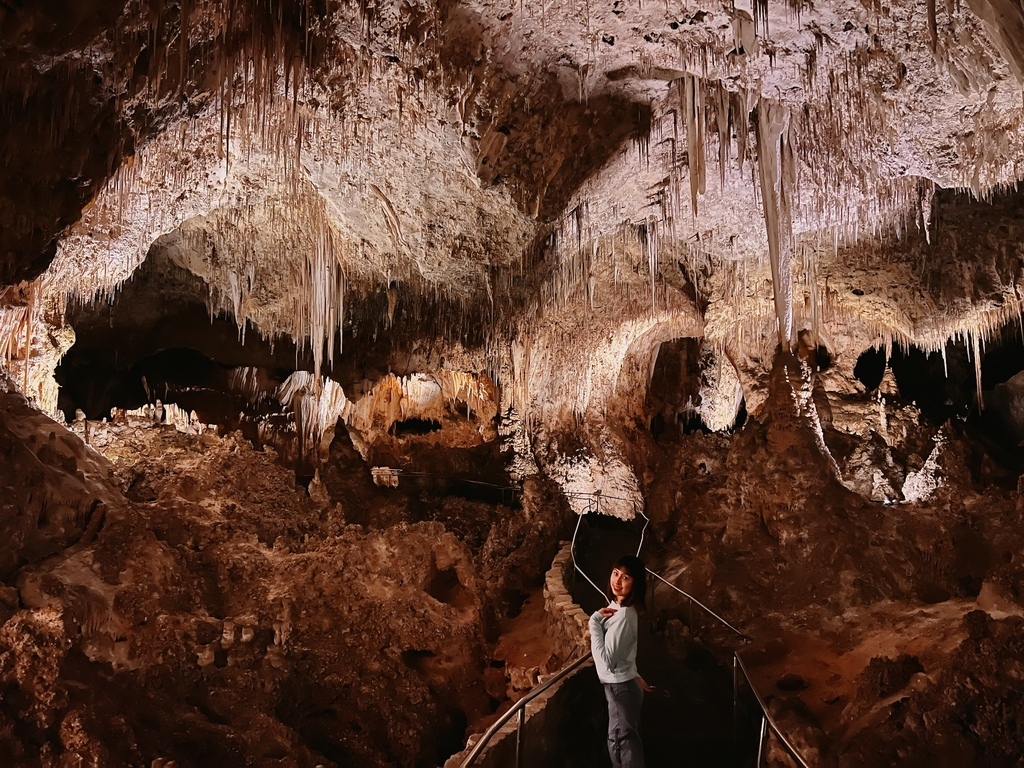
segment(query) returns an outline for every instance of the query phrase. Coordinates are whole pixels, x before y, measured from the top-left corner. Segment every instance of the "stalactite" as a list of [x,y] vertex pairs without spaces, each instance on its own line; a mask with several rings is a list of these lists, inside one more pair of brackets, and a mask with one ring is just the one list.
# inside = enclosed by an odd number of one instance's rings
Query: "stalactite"
[[24,331],[23,389],[23,393],[28,396],[29,389],[28,385],[31,354],[32,326],[34,295],[34,287],[29,289],[28,294],[28,303],[25,310]]
[[784,160],[787,114],[783,106],[762,98],[757,109],[757,161],[768,240],[779,343],[785,351],[789,349],[793,328],[791,245],[791,222],[784,184],[788,174]]
[[731,102],[730,95],[720,81],[716,87],[717,102],[716,107],[716,121],[719,152],[720,189],[724,195],[726,176],[730,161],[732,121],[731,116]]
[[[147,49],[154,52],[148,84],[154,98],[196,94],[189,73],[209,55],[221,74],[209,107],[219,112],[224,165],[219,183],[235,183],[244,166],[262,165],[261,151],[278,161],[273,172],[289,192],[217,220],[216,231],[203,234],[219,243],[218,256],[231,264],[225,293],[211,291],[210,312],[231,311],[243,336],[252,331],[292,334],[313,348],[317,373],[329,365],[339,339],[351,277],[341,265],[375,261],[380,301],[359,306],[360,328],[394,326],[397,310],[458,335],[471,312],[471,290],[451,293],[430,280],[410,285],[410,275],[393,276],[386,256],[349,243],[326,212],[316,209],[304,166],[321,130],[359,139],[345,144],[352,152],[338,161],[339,174],[357,172],[367,156],[388,143],[389,135],[341,113],[336,121],[326,120],[304,101],[312,88],[306,66],[314,48],[314,15],[309,0],[288,26],[281,2],[258,0],[249,14],[241,14],[237,3],[220,0],[211,20],[202,21],[197,3],[187,0],[179,4],[153,5]],[[886,100],[872,91],[863,68],[871,64],[866,51],[851,52],[846,72],[825,64],[826,52],[816,49],[814,65],[821,74],[808,88],[822,93],[801,112],[785,113],[785,128],[774,134],[766,101],[759,102],[756,138],[758,172],[775,290],[775,321],[780,340],[791,335],[793,219],[832,229],[836,245],[855,242],[865,232],[905,226],[907,211],[920,220],[930,242],[926,205],[916,178],[882,178],[864,168],[892,121]],[[710,85],[690,73],[671,86],[679,107],[673,119],[669,181],[653,195],[657,213],[639,222],[615,207],[592,212],[583,193],[558,224],[543,268],[546,280],[535,301],[537,314],[580,300],[593,310],[600,271],[606,269],[616,293],[601,300],[642,303],[646,296],[641,284],[648,277],[652,313],[660,301],[657,282],[662,263],[687,259],[696,283],[711,244],[678,242],[691,235],[681,214],[686,192],[676,168],[679,116],[685,123],[693,236],[698,237],[698,198],[706,193],[707,129],[717,134],[720,191],[725,192],[731,170],[731,133],[736,129],[737,161],[741,174],[749,151],[748,114],[756,93],[734,83]],[[161,182],[174,190],[187,187],[190,173],[180,162],[168,162],[161,175],[148,165],[140,146],[140,154],[117,165],[109,189],[83,217],[92,233],[113,232]],[[300,286],[300,302],[261,327],[249,314],[256,277],[257,235],[242,224],[257,211],[268,218],[269,242],[279,242],[283,252],[300,254],[288,279]],[[79,286],[51,285],[51,289],[73,293],[98,283],[97,298],[109,301],[149,248],[152,232],[171,231],[183,222],[154,214],[150,225],[139,227],[137,259],[93,264]],[[364,173],[358,183],[380,203],[374,209],[398,253],[418,247],[414,229],[382,190],[383,182]],[[694,71],[724,70],[730,62],[717,40],[711,45],[680,43],[679,59]],[[486,295],[490,323],[511,323],[500,315],[502,303],[524,282],[521,273],[482,281],[477,296]],[[339,68],[369,88],[384,70],[368,46],[355,44]],[[814,326],[831,311],[826,289],[817,289],[816,252],[806,250],[803,271]],[[750,306],[755,296],[745,259],[739,266],[716,265],[730,276],[729,299],[737,306]],[[399,102],[400,120],[428,122],[414,102],[428,86],[426,77],[408,80],[409,94]],[[739,338],[757,338],[765,316],[760,309],[744,314],[732,327]],[[74,93],[55,114],[50,132],[65,132],[82,94]],[[656,167],[650,134],[642,133],[634,140],[638,159],[643,168]],[[462,120],[471,112],[477,81],[453,84],[461,93]],[[756,0],[753,17],[765,39],[768,33],[767,2]],[[367,37],[375,21],[372,7],[361,3],[361,34]],[[402,57],[439,43],[431,39],[405,42]],[[911,317],[906,328],[888,327],[881,331],[896,339],[916,333]],[[586,98],[587,64],[577,67],[579,98]],[[991,188],[990,178],[979,175],[969,181],[981,195]],[[280,212],[297,200],[304,207],[301,217]],[[929,0],[929,23],[935,47],[934,0]],[[222,198],[211,198],[210,211],[229,204]],[[647,262],[647,276],[637,262],[637,248]],[[800,178],[814,182],[801,195]],[[102,235],[113,248],[117,236]],[[337,98],[358,99],[349,90]]]
[[703,95],[703,88],[699,79],[694,76],[686,75],[681,80],[683,89],[681,100],[686,123],[689,170],[691,207],[694,218],[698,217],[698,195],[703,195],[706,190],[706,162],[704,132],[705,122]]

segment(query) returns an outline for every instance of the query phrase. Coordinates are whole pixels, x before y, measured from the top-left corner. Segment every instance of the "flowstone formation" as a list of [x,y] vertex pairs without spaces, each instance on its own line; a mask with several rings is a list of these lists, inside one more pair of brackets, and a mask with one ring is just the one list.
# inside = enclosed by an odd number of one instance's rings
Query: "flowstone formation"
[[[1019,181],[1024,174],[1024,9],[1007,1],[668,4],[466,0],[85,0],[71,4],[0,2],[0,424],[4,543],[0,545],[0,755],[12,764],[160,764],[164,761],[434,765],[459,748],[539,671],[563,662],[536,643],[528,670],[513,666],[515,638],[535,636],[537,589],[576,512],[651,517],[651,559],[759,638],[750,666],[764,682],[803,680],[772,700],[795,739],[824,760],[862,766],[920,757],[996,763],[1024,747],[1000,706],[1009,686],[985,655],[1017,652],[1011,638],[1018,613],[1024,282]],[[960,737],[932,738],[954,723]]]

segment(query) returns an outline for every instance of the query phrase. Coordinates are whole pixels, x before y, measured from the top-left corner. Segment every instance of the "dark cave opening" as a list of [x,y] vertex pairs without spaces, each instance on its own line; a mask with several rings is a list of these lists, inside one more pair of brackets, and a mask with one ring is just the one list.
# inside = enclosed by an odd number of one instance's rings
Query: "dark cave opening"
[[[700,338],[681,337],[663,342],[658,347],[644,404],[643,415],[636,420],[637,426],[648,430],[656,442],[671,441],[684,435],[707,434],[712,431],[702,416],[702,392],[712,391],[715,386],[713,368],[733,365],[728,359],[716,357]],[[725,427],[731,431],[738,429],[746,421],[746,410],[742,395],[737,391],[736,410],[732,424]],[[714,391],[713,397],[721,397],[722,391]]]
[[1016,467],[1022,464],[1024,439],[1024,376],[1018,376],[1024,369],[1024,341],[1015,326],[1008,326],[983,346],[980,367],[982,391],[979,398],[973,353],[965,341],[948,342],[943,352],[926,352],[918,347],[894,348],[887,361],[882,349],[870,349],[861,354],[853,372],[870,392],[880,385],[887,365],[891,369],[902,401],[915,404],[925,418],[937,425],[952,420],[964,424],[991,457],[1004,466]]
[[746,406],[746,400],[745,397],[741,399],[738,412],[733,427],[733,432],[740,430],[746,422],[748,417],[748,412]]
[[988,444],[989,449],[1001,462],[1024,470],[1024,400],[1024,340],[1016,327],[1010,326],[996,339],[989,343],[981,361],[982,401],[983,407],[973,409],[970,415],[969,426],[975,434]]
[[404,665],[410,669],[419,672],[425,671],[426,666],[430,659],[435,658],[436,655],[431,651],[427,650],[409,649],[401,652],[401,658]]
[[1005,330],[1001,337],[987,347],[982,357],[981,371],[982,375],[982,387],[983,391],[993,390],[1000,384],[1006,383],[1017,374],[1024,370],[1024,339],[1017,329],[1011,327]]
[[894,349],[889,362],[903,400],[916,403],[927,417],[939,424],[954,417],[966,422],[974,435],[989,447],[999,451],[1016,450],[1024,439],[1024,377],[1016,377],[1024,368],[1024,344],[1018,334],[1009,329],[989,342],[982,354],[980,368],[982,391],[979,398],[973,354],[965,342],[949,343],[945,349],[945,358],[938,352],[927,353],[913,346],[909,350]]
[[453,497],[494,506],[504,506],[514,510],[520,508],[520,489],[508,484],[428,472],[408,471],[400,474],[399,490],[416,497],[433,507],[433,500],[439,497]]
[[832,355],[826,346],[819,344],[815,350],[815,358],[818,370],[821,371],[826,371],[832,366]]
[[437,736],[437,765],[443,765],[447,758],[463,749],[466,743],[466,733],[469,723],[466,713],[456,707],[449,707],[446,712],[445,722],[441,727]]
[[657,441],[665,431],[665,419],[663,414],[659,412],[652,417],[650,423],[650,431],[654,439]]
[[143,379],[184,387],[204,386],[220,378],[226,369],[196,350],[188,348],[172,348],[157,352],[142,359],[130,370]]
[[678,428],[681,433],[687,435],[697,433],[708,433],[709,431],[703,421],[698,411],[694,410],[680,411],[677,415]]
[[514,483],[507,470],[508,457],[503,451],[502,445],[496,441],[464,446],[436,444],[425,441],[413,441],[407,452],[396,453],[385,443],[377,443],[364,459],[370,466],[399,467],[399,480],[395,492],[413,497],[423,506],[435,511],[437,498],[457,498],[472,502],[518,509],[521,504],[521,491]]
[[916,404],[925,416],[936,423],[941,423],[973,401],[973,370],[966,358],[966,348],[952,344],[947,346],[945,362],[941,353],[924,351],[917,347],[893,348],[888,359],[883,348],[871,348],[861,353],[854,368],[854,375],[869,393],[878,389],[882,382],[887,368],[891,369],[901,401]]
[[874,391],[882,382],[887,363],[884,351],[878,348],[872,348],[861,353],[854,368],[854,375],[865,387],[868,392]]
[[394,422],[392,427],[392,431],[395,436],[426,435],[441,430],[443,425],[437,419],[428,419],[413,417]]
[[108,418],[111,408],[134,409],[158,400],[196,411],[206,423],[226,423],[238,417],[238,399],[227,384],[231,369],[246,367],[261,368],[279,382],[296,369],[311,369],[311,361],[288,339],[269,340],[250,327],[243,333],[234,317],[212,316],[206,302],[210,288],[203,280],[172,262],[156,245],[111,303],[69,304],[67,320],[75,332],[75,342],[61,360],[54,374],[61,390],[58,405],[69,421],[79,407],[89,419]]
[[[174,347],[143,356],[132,365],[119,365],[116,351],[105,359],[94,355],[92,349],[72,347],[56,369],[55,378],[60,386],[59,407],[70,422],[78,408],[90,419],[97,420],[108,417],[112,408],[131,410],[160,401],[165,405],[173,403],[186,411],[196,411],[203,423],[227,424],[236,421],[240,411],[252,411],[254,405],[241,395],[231,391],[228,379],[232,369],[192,348]],[[289,372],[280,370],[273,375],[283,380]]]
[[677,338],[662,343],[658,349],[653,371],[644,406],[648,428],[656,442],[664,436],[669,438],[696,430],[701,430],[704,426],[697,410],[700,402],[700,368],[701,340],[696,338]]
[[927,417],[936,423],[941,423],[956,415],[964,415],[973,404],[975,392],[973,366],[967,355],[967,348],[962,344],[947,344],[944,358],[941,352],[927,352],[912,346],[907,349],[894,348],[889,362],[902,401],[915,403]]
[[450,479],[447,491],[449,495],[457,496],[468,501],[474,501],[494,505],[501,505],[516,509],[520,507],[518,489],[511,486],[498,485],[480,481],[455,477]]
[[450,567],[440,570],[434,568],[423,589],[432,597],[440,602],[451,605],[455,605],[463,595],[465,590],[454,568]]
[[81,409],[87,418],[95,420],[108,417],[112,407],[135,409],[149,402],[141,380],[133,379],[126,370],[118,370],[107,363],[88,356],[72,356],[73,348],[57,366],[54,377],[59,386],[58,407],[69,422],[74,418],[76,410]]

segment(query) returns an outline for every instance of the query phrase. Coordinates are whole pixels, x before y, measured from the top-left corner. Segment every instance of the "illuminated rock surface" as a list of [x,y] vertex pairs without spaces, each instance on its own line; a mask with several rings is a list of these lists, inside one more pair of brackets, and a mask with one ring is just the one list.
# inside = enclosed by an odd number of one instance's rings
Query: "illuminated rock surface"
[[16,765],[329,765],[437,765],[558,659],[538,633],[540,581],[579,512],[651,517],[648,556],[656,568],[724,613],[755,638],[749,663],[795,742],[826,764],[1000,764],[1024,751],[1017,680],[1020,657],[1023,320],[1024,13],[1018,1],[664,6],[656,3],[338,2],[334,0],[89,0],[0,3],[0,164],[0,763]]

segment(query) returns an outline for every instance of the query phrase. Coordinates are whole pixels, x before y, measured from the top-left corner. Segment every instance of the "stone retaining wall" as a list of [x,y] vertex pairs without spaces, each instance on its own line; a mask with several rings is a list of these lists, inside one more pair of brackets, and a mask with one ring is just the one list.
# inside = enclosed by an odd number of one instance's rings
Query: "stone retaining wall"
[[555,652],[564,660],[576,657],[589,651],[589,617],[575,602],[566,585],[567,577],[573,568],[571,554],[571,542],[563,542],[546,575],[544,590],[545,609],[548,634],[552,639]]

